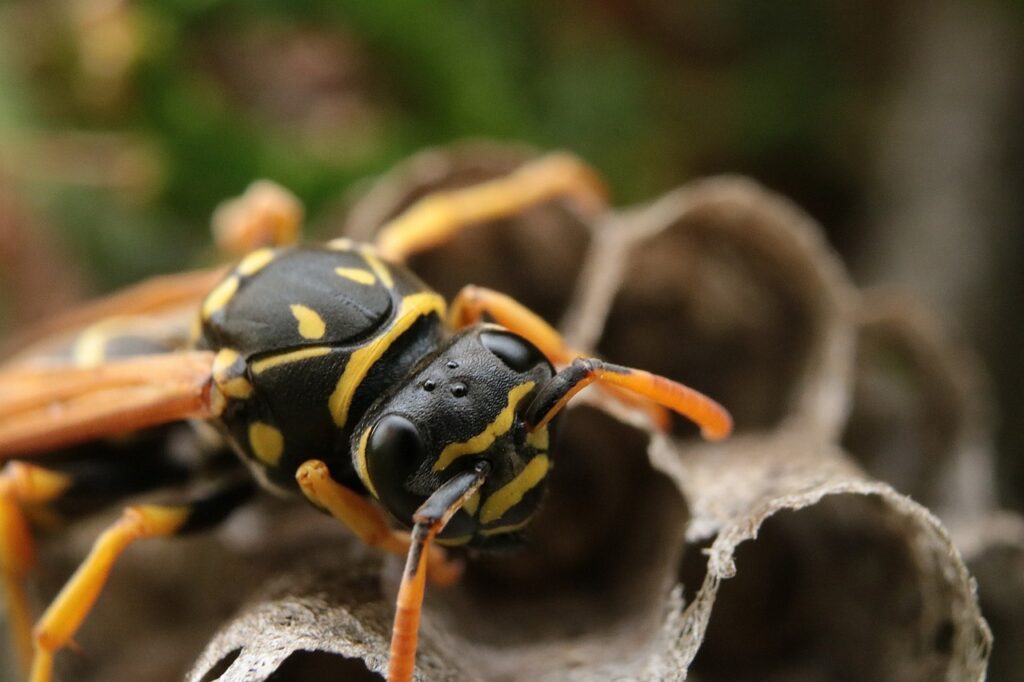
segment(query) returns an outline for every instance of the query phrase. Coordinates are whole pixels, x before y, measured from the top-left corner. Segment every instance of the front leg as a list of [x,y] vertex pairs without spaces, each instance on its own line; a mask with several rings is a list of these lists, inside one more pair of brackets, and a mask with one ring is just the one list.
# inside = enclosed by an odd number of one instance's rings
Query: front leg
[[[316,506],[326,511],[346,526],[366,545],[380,549],[396,556],[405,557],[408,553],[411,542],[409,533],[391,528],[383,512],[366,499],[333,479],[326,464],[319,460],[307,460],[296,471],[296,479],[305,496]],[[432,546],[427,557],[427,570],[432,583],[443,586],[453,584],[462,575],[462,564],[448,558],[441,547]]]

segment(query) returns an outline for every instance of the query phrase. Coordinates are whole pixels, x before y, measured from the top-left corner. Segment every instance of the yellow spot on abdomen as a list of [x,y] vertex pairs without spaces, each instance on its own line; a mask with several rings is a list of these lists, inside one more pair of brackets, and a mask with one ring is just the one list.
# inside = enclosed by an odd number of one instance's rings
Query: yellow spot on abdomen
[[491,446],[497,437],[508,432],[511,427],[517,405],[533,388],[535,384],[532,380],[518,385],[508,392],[508,403],[495,418],[480,433],[466,441],[448,444],[442,451],[433,467],[433,471],[441,471],[451,464],[457,458],[482,452]]
[[484,502],[480,515],[480,522],[485,525],[499,519],[510,509],[520,502],[526,494],[544,479],[549,469],[549,457],[542,454],[534,457],[514,479],[495,492]]
[[334,270],[337,275],[363,285],[373,285],[376,281],[376,276],[371,272],[361,268],[345,268],[339,267]]
[[304,305],[298,304],[294,304],[289,307],[298,324],[298,332],[304,339],[317,340],[324,336],[326,329],[325,323],[321,316],[314,310]]
[[263,248],[255,250],[243,258],[236,267],[236,271],[239,275],[246,276],[251,276],[260,270],[273,260],[275,254],[273,249],[269,248]]
[[237,291],[240,283],[237,276],[233,275],[223,281],[208,294],[202,305],[202,313],[203,319],[208,320],[215,313],[225,307]]
[[281,432],[273,426],[262,422],[255,422],[249,426],[249,441],[253,452],[260,461],[270,466],[277,466],[284,449],[284,441]]

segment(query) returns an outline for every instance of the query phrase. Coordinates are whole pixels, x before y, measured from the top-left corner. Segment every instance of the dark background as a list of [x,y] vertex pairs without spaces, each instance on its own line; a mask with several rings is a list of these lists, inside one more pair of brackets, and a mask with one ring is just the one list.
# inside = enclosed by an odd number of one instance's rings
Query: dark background
[[894,283],[906,287],[936,310],[955,340],[975,347],[992,379],[1002,504],[1024,507],[1024,358],[1024,312],[1024,230],[1024,1],[707,1],[685,3],[666,0],[492,3],[412,0],[278,0],[235,2],[215,0],[6,0],[0,4],[0,332],[7,333],[73,301],[161,271],[172,271],[211,261],[208,220],[213,207],[258,177],[270,177],[295,191],[306,204],[313,236],[336,233],[346,190],[421,148],[469,138],[492,138],[576,151],[607,176],[617,204],[643,201],[699,175],[743,172],[792,197],[820,221],[860,286]]

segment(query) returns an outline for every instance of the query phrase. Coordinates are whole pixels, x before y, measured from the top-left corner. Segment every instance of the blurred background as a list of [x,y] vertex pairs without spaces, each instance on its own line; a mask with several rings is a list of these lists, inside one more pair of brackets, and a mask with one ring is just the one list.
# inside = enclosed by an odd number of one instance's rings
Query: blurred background
[[150,275],[210,262],[209,215],[220,200],[238,194],[256,177],[272,178],[293,190],[306,203],[312,237],[336,234],[347,193],[355,184],[425,147],[470,138],[491,138],[575,151],[606,175],[617,205],[646,200],[695,177],[724,172],[744,173],[789,196],[821,222],[859,285],[899,284],[933,306],[956,342],[976,347],[992,382],[1001,505],[1024,509],[1024,305],[1024,124],[1024,0],[858,1],[765,3],[752,0],[636,0],[501,3],[407,0],[4,0],[0,5],[0,335],[75,301]]

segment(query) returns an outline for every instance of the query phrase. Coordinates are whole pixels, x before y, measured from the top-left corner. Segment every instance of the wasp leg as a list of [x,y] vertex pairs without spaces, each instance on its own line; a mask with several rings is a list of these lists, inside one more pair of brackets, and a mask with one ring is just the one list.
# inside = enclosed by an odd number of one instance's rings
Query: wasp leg
[[0,373],[0,459],[18,455],[52,450],[70,444],[188,418],[211,418],[223,410],[223,397],[212,388],[211,375],[215,355],[207,350],[115,360],[93,368],[58,367],[32,370],[24,369]]
[[604,184],[593,171],[574,156],[557,152],[528,163],[506,176],[461,189],[434,193],[420,200],[380,229],[375,242],[378,252],[387,259],[401,263],[413,255],[447,241],[459,232],[480,223],[513,215],[525,209],[559,197],[567,197],[581,213],[591,215],[605,211],[606,201]]
[[[531,342],[555,365],[566,365],[583,354],[576,351],[566,344],[561,335],[543,319],[514,299],[502,293],[485,288],[469,285],[460,290],[451,304],[449,315],[449,325],[454,329],[460,329],[480,322],[486,314],[496,322]],[[642,398],[631,392],[620,390],[611,385],[606,385],[602,388],[621,402],[644,412],[655,426],[664,432],[672,426],[669,414],[661,405]]]
[[529,431],[534,431],[543,427],[581,390],[593,382],[615,386],[653,401],[691,420],[701,427],[704,437],[715,441],[728,436],[732,428],[732,421],[728,412],[716,402],[695,390],[661,376],[641,370],[612,364],[593,358],[577,358],[571,364],[542,385],[526,412],[525,419]]
[[[390,528],[383,512],[357,493],[333,480],[325,463],[318,460],[309,460],[300,465],[296,473],[296,478],[305,496],[316,506],[323,509],[346,526],[365,544],[399,556],[405,556],[410,548],[410,537],[408,533]],[[443,586],[455,583],[462,574],[462,563],[448,559],[441,548],[435,547],[427,554],[428,572],[432,583]]]
[[223,484],[210,493],[184,503],[175,505],[142,505],[126,507],[121,516],[97,538],[90,553],[51,604],[36,625],[33,633],[35,652],[30,679],[34,682],[47,682],[51,678],[54,654],[69,643],[94,605],[116,560],[133,542],[143,539],[176,535],[202,530],[218,523],[254,493],[256,485],[245,476]]
[[479,462],[474,469],[455,476],[432,494],[413,516],[414,524],[411,541],[396,604],[396,612],[392,636],[387,682],[410,682],[413,676],[420,618],[425,589],[425,577],[428,552],[436,535],[442,531],[450,519],[483,484],[490,470],[487,462]]
[[62,495],[73,483],[67,475],[32,465],[18,462],[9,462],[0,473],[0,564],[7,601],[8,618],[13,647],[24,670],[28,670],[32,656],[32,616],[25,581],[35,564],[35,547],[31,532],[23,511],[23,505],[47,503]]
[[222,202],[215,209],[212,219],[212,228],[214,239],[220,251],[233,256],[240,257],[259,248],[288,245],[297,242],[301,236],[301,225],[304,213],[302,204],[292,192],[270,180],[257,180],[248,186],[242,195]]

